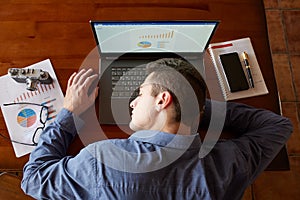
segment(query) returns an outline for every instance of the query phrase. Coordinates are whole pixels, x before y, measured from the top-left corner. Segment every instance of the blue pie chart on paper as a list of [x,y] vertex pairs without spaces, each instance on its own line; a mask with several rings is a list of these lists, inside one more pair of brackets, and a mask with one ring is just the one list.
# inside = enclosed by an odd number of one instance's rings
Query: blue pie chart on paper
[[18,124],[22,126],[23,127],[27,128],[30,127],[35,124],[37,117],[35,111],[31,109],[27,108],[22,110],[18,113],[17,118],[17,120]]

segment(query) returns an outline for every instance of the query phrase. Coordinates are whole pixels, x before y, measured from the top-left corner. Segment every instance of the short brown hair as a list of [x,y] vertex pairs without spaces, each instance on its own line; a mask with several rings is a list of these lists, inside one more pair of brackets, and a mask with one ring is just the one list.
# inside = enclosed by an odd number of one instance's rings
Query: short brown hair
[[[171,94],[174,102],[176,115],[175,116],[175,121],[181,121],[186,124],[188,124],[196,118],[199,114],[203,114],[206,96],[207,87],[205,82],[198,70],[191,64],[187,61],[183,59],[179,58],[165,58],[154,61],[148,64],[146,69],[148,74],[153,74],[151,77],[151,81],[153,81],[152,94],[154,96],[158,95],[160,92],[167,91]],[[195,95],[196,99],[192,97]]]

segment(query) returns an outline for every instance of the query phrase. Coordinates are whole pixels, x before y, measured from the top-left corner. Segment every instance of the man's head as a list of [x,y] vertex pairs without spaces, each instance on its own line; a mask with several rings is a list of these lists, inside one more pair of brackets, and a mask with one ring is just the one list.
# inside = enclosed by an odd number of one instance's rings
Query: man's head
[[[199,72],[188,62],[182,59],[172,58],[165,58],[149,63],[146,67],[148,75],[140,89],[140,95],[129,105],[133,108],[132,119],[130,125],[134,130],[147,129],[156,129],[158,123],[160,126],[166,123],[182,123],[188,126],[192,126],[196,119],[199,124],[199,119],[204,110],[206,94],[206,84]],[[165,114],[163,119],[161,113]],[[143,101],[147,98],[147,102]]]

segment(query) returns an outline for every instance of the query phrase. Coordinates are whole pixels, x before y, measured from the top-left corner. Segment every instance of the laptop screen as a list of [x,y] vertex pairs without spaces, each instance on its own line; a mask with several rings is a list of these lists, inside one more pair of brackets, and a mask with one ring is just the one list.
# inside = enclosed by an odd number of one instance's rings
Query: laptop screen
[[204,52],[218,24],[218,21],[186,21],[140,22],[93,22],[92,20],[91,24],[97,44],[101,53],[131,53],[138,52],[136,53],[153,52],[174,52],[178,53],[195,52]]

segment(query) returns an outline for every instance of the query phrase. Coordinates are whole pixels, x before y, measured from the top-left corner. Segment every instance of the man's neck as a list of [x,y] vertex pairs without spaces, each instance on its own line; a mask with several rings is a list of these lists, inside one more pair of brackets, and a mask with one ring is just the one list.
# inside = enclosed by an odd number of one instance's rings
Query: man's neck
[[151,128],[154,130],[158,130],[160,131],[169,133],[174,134],[187,135],[191,135],[191,127],[185,124],[180,122],[176,122],[173,117],[174,115],[174,110],[169,108],[159,113],[159,115],[157,115],[156,120],[157,123]]
[[171,123],[165,125],[161,131],[173,134],[187,135],[191,135],[191,128],[188,126],[182,123],[176,122],[177,123],[172,122],[174,123],[169,124]]

